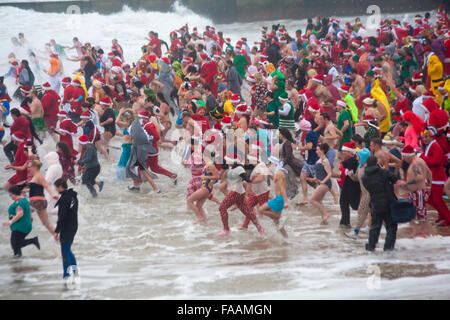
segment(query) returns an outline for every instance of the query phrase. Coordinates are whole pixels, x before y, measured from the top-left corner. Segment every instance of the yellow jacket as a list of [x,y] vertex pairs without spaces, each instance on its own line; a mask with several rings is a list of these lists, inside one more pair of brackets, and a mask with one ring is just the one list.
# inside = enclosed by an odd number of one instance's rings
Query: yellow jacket
[[372,89],[371,90],[371,94],[374,99],[381,102],[385,108],[387,116],[386,117],[380,124],[380,130],[383,134],[389,131],[391,126],[391,123],[390,108],[388,100],[383,90],[380,86],[379,79],[376,79],[373,83]]
[[[428,59],[428,70],[427,68],[428,75],[432,81],[434,80],[438,80],[443,78],[443,66],[438,57],[434,54]],[[433,88],[436,84],[436,86],[440,83],[438,82],[430,84]]]

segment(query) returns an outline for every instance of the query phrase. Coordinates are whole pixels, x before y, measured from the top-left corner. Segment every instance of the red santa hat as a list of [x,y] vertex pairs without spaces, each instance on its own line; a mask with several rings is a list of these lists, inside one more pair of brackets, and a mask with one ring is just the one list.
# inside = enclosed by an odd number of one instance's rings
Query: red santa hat
[[441,131],[447,128],[448,126],[448,122],[449,120],[447,112],[441,109],[437,109],[431,112],[428,120],[428,124],[434,127],[438,130],[436,131]]
[[106,97],[102,99],[101,98],[100,104],[103,105],[111,105],[112,103],[111,99],[109,98],[111,97],[106,96],[108,97]]
[[341,107],[345,108],[347,107],[347,103],[343,100],[338,100],[336,104],[336,105],[343,106]]
[[20,109],[20,111],[22,114],[29,115],[27,116],[31,115],[31,111],[30,107],[26,106],[21,106]]
[[31,92],[31,88],[27,85],[23,85],[25,86],[20,87],[20,91],[21,91],[26,94],[29,94]]
[[222,54],[222,52],[220,51],[216,51],[214,54],[214,58],[218,58],[219,59],[223,57]]
[[233,103],[239,103],[241,101],[239,95],[237,94],[233,94],[230,99],[230,102]]
[[161,60],[162,60],[168,65],[170,65],[170,61],[169,61],[168,57],[162,57]]
[[412,77],[412,81],[415,82],[422,82],[423,74],[419,73],[417,73]]
[[206,53],[202,52],[201,54],[200,52],[200,56],[202,60],[208,60],[208,55]]
[[67,112],[63,110],[60,110],[57,114],[58,117],[68,118],[68,116],[69,116]]
[[45,82],[47,83],[42,84],[42,87],[46,90],[50,90],[51,88],[51,86],[49,82]]
[[123,62],[122,61],[120,58],[121,57],[115,57],[112,61],[112,66],[114,66],[121,67]]
[[79,143],[82,145],[88,144],[89,142],[89,137],[86,135],[81,135],[79,138]]
[[343,148],[342,146],[342,151],[347,151],[353,154],[356,154],[357,150],[356,151],[356,146],[354,142],[347,142],[349,143],[344,143]]
[[417,84],[414,84],[416,85],[411,85],[413,86],[409,87],[409,91],[412,93],[416,93],[417,91],[416,92]]
[[214,128],[210,130],[213,132],[221,133],[220,132],[222,131],[222,127],[221,123],[215,123],[213,127]]
[[236,108],[235,113],[239,115],[246,114],[247,112],[248,107],[247,106],[244,102],[243,104],[238,105]]
[[308,107],[308,111],[312,113],[316,112],[320,112],[320,106],[317,100],[316,99],[312,99],[312,102],[311,100]]
[[78,79],[74,79],[72,82],[73,87],[74,86],[81,87],[81,83]]
[[404,147],[401,151],[401,155],[404,156],[414,156],[415,154],[414,148],[410,145],[408,145]]
[[250,75],[246,77],[246,80],[252,83],[255,83],[256,82],[256,78],[255,80],[254,76]]
[[80,118],[83,119],[90,119],[91,117],[91,113],[88,111],[83,111],[81,114]]
[[139,118],[148,119],[150,119],[151,115],[147,110],[142,110],[144,111],[141,111],[138,115]]
[[266,118],[256,118],[255,121],[256,125],[269,125],[269,120]]
[[222,127],[227,127],[231,126],[231,117],[226,116],[225,115],[222,119],[221,123]]
[[422,106],[430,113],[437,109],[439,109],[439,106],[434,99],[430,97],[422,102]]
[[188,56],[187,56],[183,57],[183,58],[181,62],[184,63],[192,64],[193,62],[192,58]]
[[428,52],[426,51],[431,52],[432,52],[432,50],[431,46],[427,45],[426,45],[423,50],[423,52]]
[[314,81],[322,84],[324,79],[324,76],[320,74],[319,74],[315,76],[314,76],[312,80]]
[[260,53],[260,57],[266,59],[268,58],[268,55],[266,50],[265,49]]
[[351,87],[347,85],[343,85],[339,88],[338,89],[338,90],[344,93],[349,93],[350,88]]
[[352,55],[352,51],[349,49],[347,49],[343,51],[343,55],[346,56],[351,56]]
[[61,80],[61,84],[65,85],[64,84],[70,85],[69,84],[71,83],[71,79],[70,77],[66,77]]
[[19,131],[15,131],[11,136],[11,138],[12,138],[17,141],[22,143],[23,142],[27,139],[27,138],[23,132]]
[[224,158],[224,160],[231,162],[236,162],[242,164],[242,159],[240,155],[236,153],[228,153]]
[[433,92],[432,91],[428,91],[424,93],[423,94],[424,99],[430,98],[434,98],[435,96]]
[[366,122],[370,122],[375,120],[375,118],[371,115],[367,115],[363,117],[363,121]]

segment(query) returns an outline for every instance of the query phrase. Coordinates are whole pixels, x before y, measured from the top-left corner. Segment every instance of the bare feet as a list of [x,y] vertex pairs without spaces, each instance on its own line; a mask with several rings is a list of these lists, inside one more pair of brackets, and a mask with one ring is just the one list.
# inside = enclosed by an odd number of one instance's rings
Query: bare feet
[[295,204],[298,206],[302,206],[307,204],[309,202],[307,200],[303,200]]
[[247,227],[241,226],[236,229],[240,230],[246,230],[249,228]]

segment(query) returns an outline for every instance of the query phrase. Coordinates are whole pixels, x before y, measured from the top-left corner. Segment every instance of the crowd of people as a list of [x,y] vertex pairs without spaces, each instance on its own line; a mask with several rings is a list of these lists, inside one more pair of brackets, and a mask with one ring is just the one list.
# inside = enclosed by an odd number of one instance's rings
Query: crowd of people
[[[450,212],[444,198],[450,193],[448,177],[450,146],[447,134],[450,104],[450,15],[440,6],[437,11],[401,20],[384,19],[373,36],[368,36],[360,19],[345,23],[333,18],[310,18],[305,30],[288,31],[284,25],[262,26],[261,41],[250,47],[245,37],[233,42],[210,25],[202,32],[186,25],[170,33],[170,45],[162,40],[155,31],[149,32],[140,60],[126,63],[126,53],[117,39],[113,39],[110,48],[101,48],[73,38],[73,46],[62,46],[51,40],[43,52],[49,56],[48,82],[37,84],[28,60],[17,60],[14,52],[9,55],[10,70],[0,80],[0,97],[3,116],[0,122],[0,139],[5,140],[8,128],[10,140],[4,143],[5,157],[10,163],[4,169],[16,172],[3,186],[14,201],[9,210],[12,246],[15,255],[21,256],[21,248],[32,243],[40,248],[38,238],[25,239],[32,229],[30,211],[35,211],[48,231],[61,241],[65,277],[69,266],[76,263],[70,248],[77,229],[78,194],[66,184],[84,184],[94,198],[102,191],[104,182],[98,179],[103,162],[117,160],[110,157],[111,139],[122,139],[122,151],[116,170],[117,180],[132,180],[129,192],[140,192],[141,183],[148,182],[156,194],[161,192],[154,175],[164,175],[177,185],[180,179],[171,169],[180,164],[191,171],[191,178],[186,184],[186,205],[195,215],[195,224],[205,224],[209,220],[203,207],[207,199],[217,204],[223,226],[220,237],[230,234],[229,211],[237,209],[245,216],[239,230],[247,230],[251,221],[261,236],[265,233],[260,221],[264,215],[270,218],[284,237],[288,237],[284,209],[299,210],[310,203],[320,214],[320,225],[328,225],[330,214],[323,201],[328,192],[341,211],[340,226],[347,236],[356,239],[362,231],[370,234],[365,250],[374,251],[384,222],[387,232],[384,250],[394,250],[397,228],[390,211],[390,201],[395,198],[411,198],[416,210],[415,224],[430,223],[427,214],[428,204],[438,212],[438,219],[431,224],[441,227],[450,226]],[[55,141],[56,149],[45,156],[46,174],[41,173],[42,164],[37,151],[44,140]],[[159,162],[159,153],[179,153],[180,163],[166,162],[164,169]],[[13,77],[17,87],[11,99],[4,83],[6,77]],[[66,60],[80,63],[79,69],[70,74],[62,67]],[[23,34],[11,40],[16,47],[27,47],[27,41]],[[56,227],[51,224],[47,213],[56,211],[58,207],[58,221]],[[357,220],[351,225],[351,209],[357,211]],[[37,57],[33,49],[28,49],[30,59]],[[77,55],[69,58],[69,50],[76,50]]]

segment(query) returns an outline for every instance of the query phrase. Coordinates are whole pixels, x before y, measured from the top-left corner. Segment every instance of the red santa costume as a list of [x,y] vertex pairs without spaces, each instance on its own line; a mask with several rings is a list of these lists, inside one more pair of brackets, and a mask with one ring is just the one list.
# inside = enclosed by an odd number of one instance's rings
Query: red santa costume
[[439,144],[443,151],[445,156],[450,160],[450,144],[447,138],[446,130],[448,126],[448,122],[449,120],[447,112],[441,109],[437,109],[431,112],[428,120],[428,124],[436,129],[437,133],[434,137]]
[[74,156],[78,155],[77,154],[77,152],[73,147],[73,141],[72,136],[76,136],[78,132],[78,128],[76,124],[72,122],[72,121],[69,117],[67,112],[65,111],[60,111],[57,115],[60,120],[59,127],[59,131],[63,133],[64,134],[60,134],[60,138],[59,141],[62,142],[66,143]]
[[81,107],[83,103],[84,103],[86,98],[84,89],[81,86],[81,84],[79,80],[73,80],[72,82],[73,88],[71,94],[71,102],[70,100],[71,112],[72,112],[78,115],[81,115],[82,111]]
[[[24,166],[28,160],[27,152],[25,149],[27,143],[26,139],[26,135],[20,131],[15,131],[11,136],[11,138],[21,143],[20,144],[15,154],[14,162],[11,166]],[[27,173],[28,171],[26,166],[24,170],[16,170],[15,175],[11,177],[8,181],[9,184],[13,186],[16,185],[22,185],[27,183]]]
[[[444,167],[447,162],[441,147],[437,141],[434,139],[427,145],[423,145],[424,153],[419,156],[426,162],[432,173],[432,177],[431,196],[428,203],[433,206],[439,213],[438,220],[445,220],[441,225],[450,226],[450,211],[443,199],[444,189],[444,185],[446,181],[446,176]],[[428,127],[428,130],[426,134],[432,135],[436,135],[436,129],[432,127]]]
[[149,140],[152,141],[153,147],[155,148],[156,152],[152,154],[149,154],[147,161],[147,166],[152,172],[163,175],[167,176],[173,179],[176,179],[177,175],[159,166],[158,161],[159,152],[158,143],[160,136],[153,122],[149,121],[151,115],[146,111],[142,111],[139,115],[140,118],[144,119],[144,123],[143,128]]
[[41,100],[42,105],[44,110],[44,115],[43,119],[49,132],[52,133],[56,127],[58,119],[57,112],[58,114],[61,99],[57,92],[51,89],[51,85],[48,82],[42,85],[45,90],[45,92]]
[[447,39],[444,43],[445,50],[444,65],[444,76],[449,75],[450,75],[450,33],[449,31],[446,35],[446,39]]
[[[217,100],[217,95],[218,87],[217,83],[215,81],[215,77],[218,73],[217,63],[214,61],[204,61],[204,62],[201,68],[201,77],[204,79],[205,83],[209,85],[211,92]],[[206,55],[205,55],[207,59],[208,59]]]

